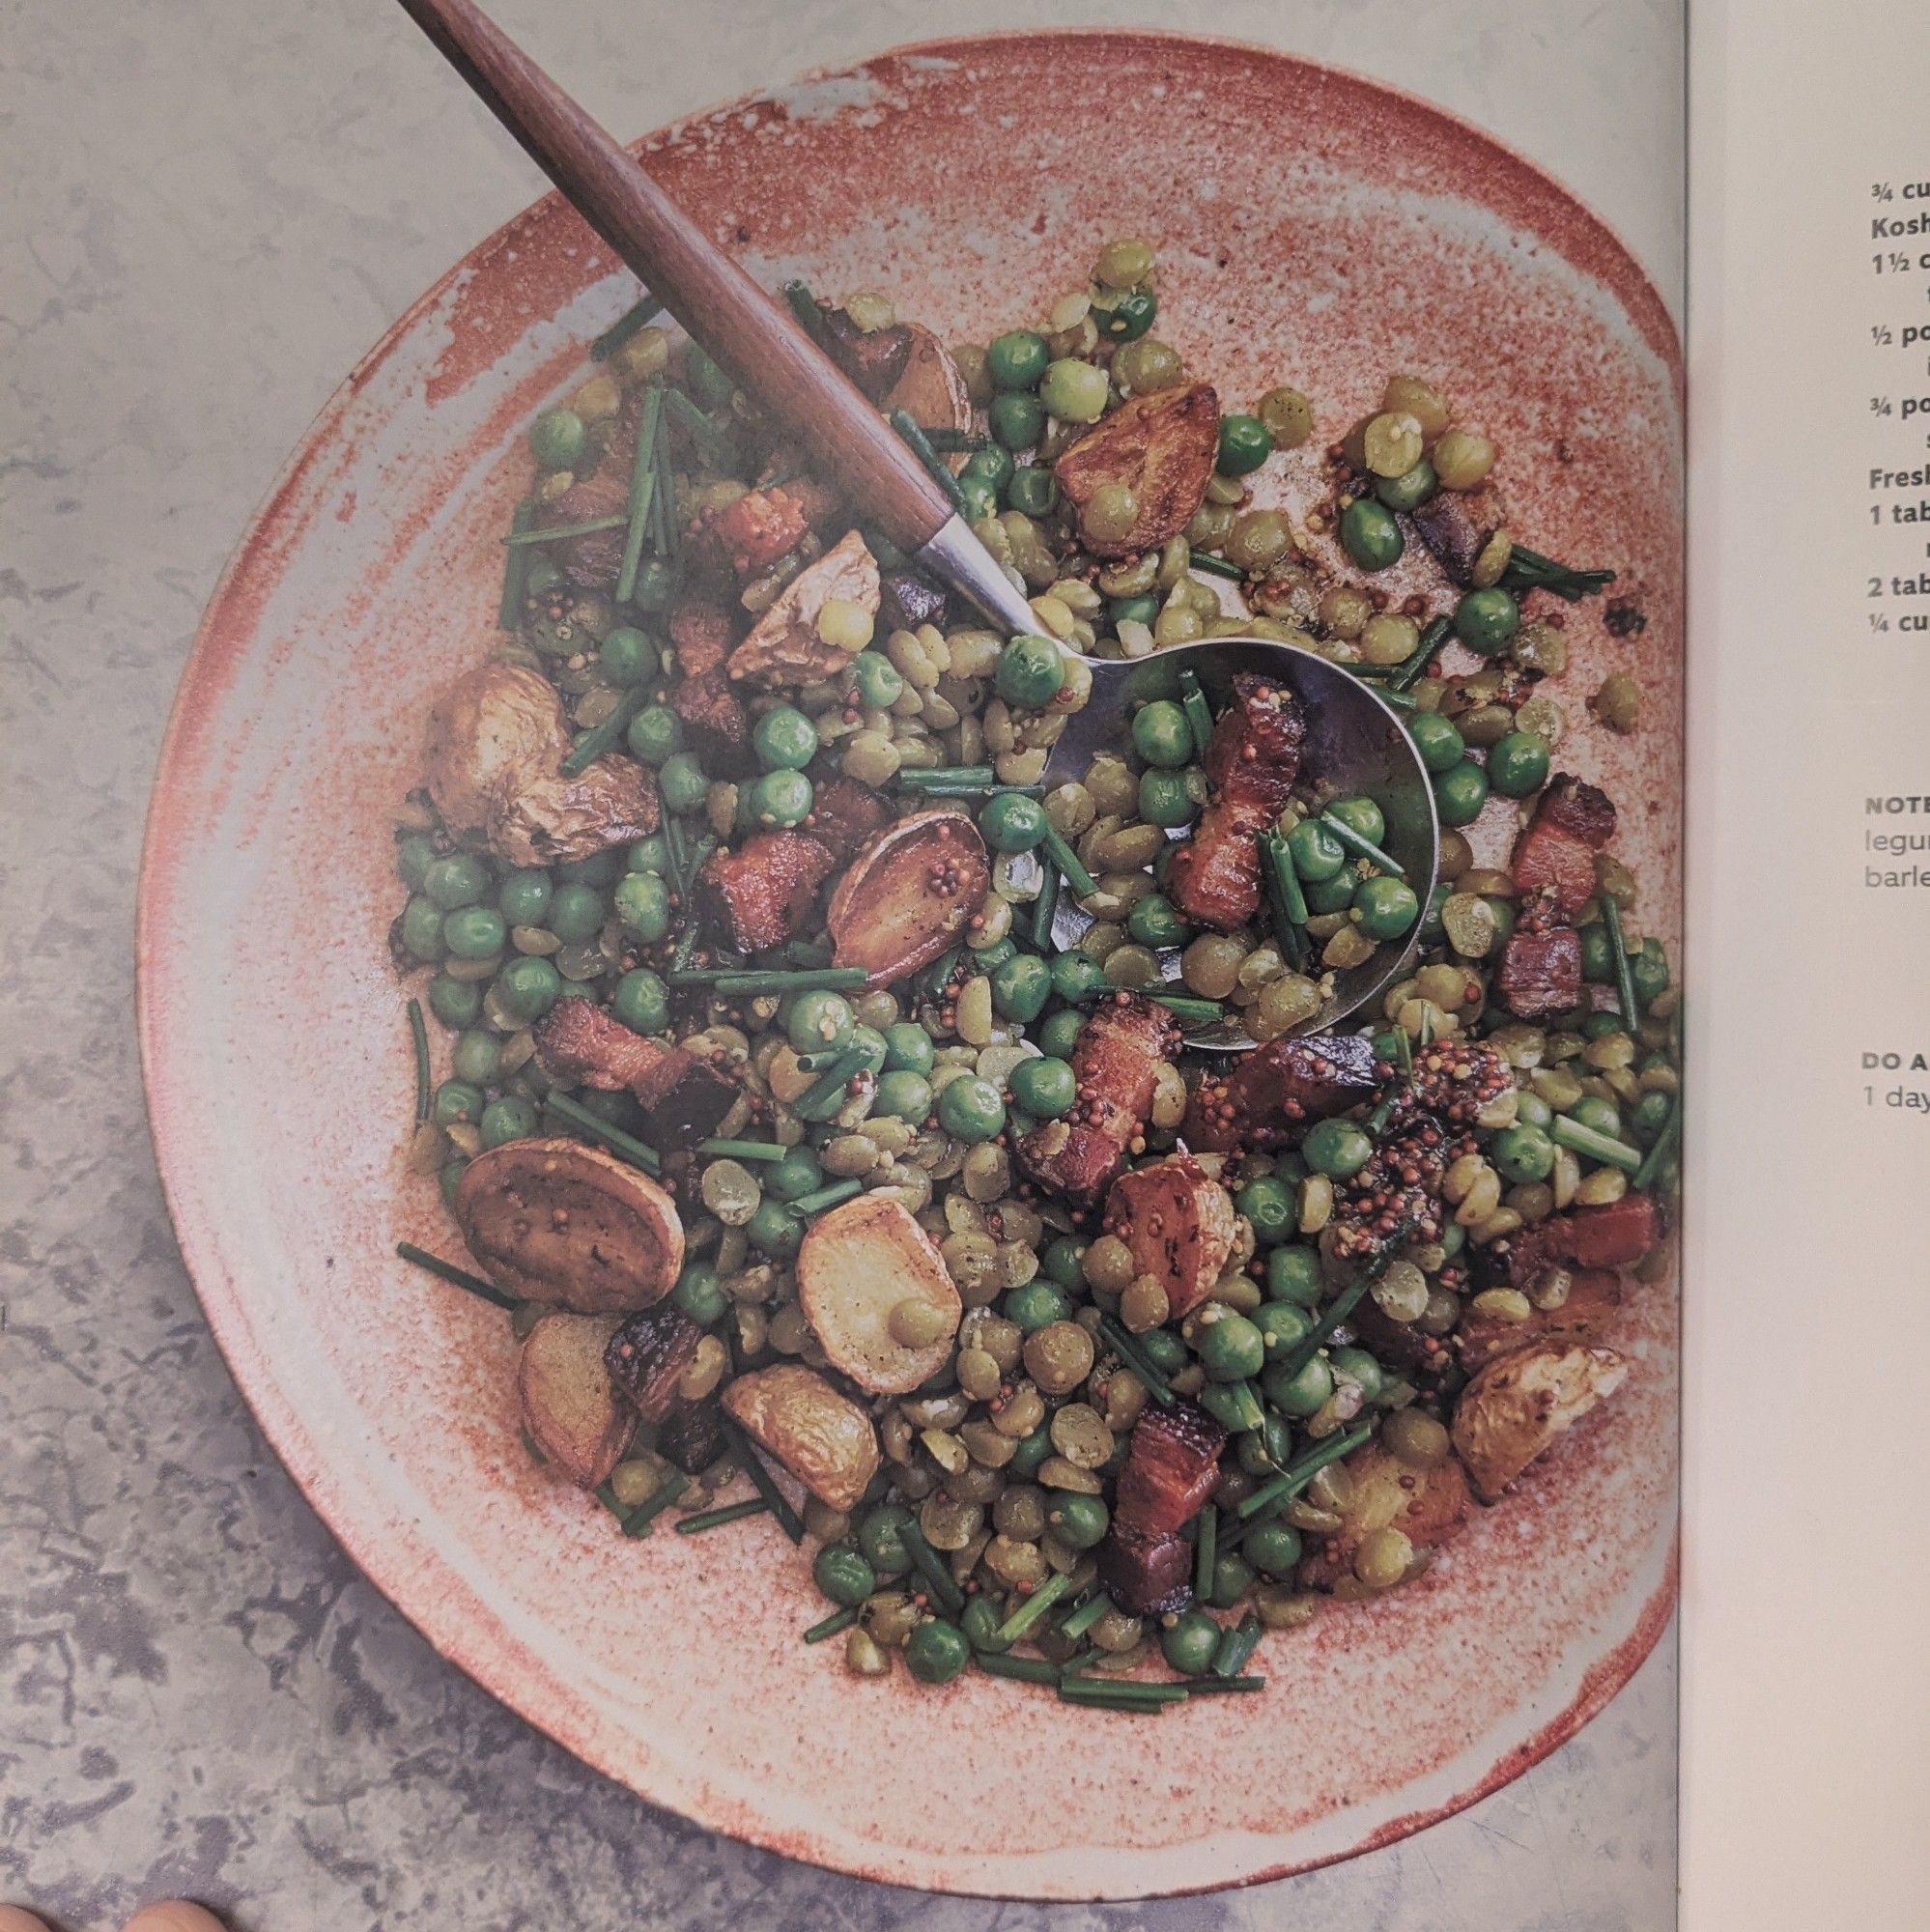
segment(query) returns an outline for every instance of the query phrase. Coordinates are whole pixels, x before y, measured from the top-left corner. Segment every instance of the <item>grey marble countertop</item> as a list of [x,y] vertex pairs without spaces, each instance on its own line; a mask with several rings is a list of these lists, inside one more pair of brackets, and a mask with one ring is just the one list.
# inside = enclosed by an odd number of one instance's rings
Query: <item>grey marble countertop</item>
[[[144,1121],[133,1033],[132,899],[143,810],[172,689],[201,607],[250,509],[333,383],[424,284],[535,191],[534,178],[384,0],[296,8],[194,0],[119,7],[12,0],[0,12],[0,621],[4,621],[0,1081],[6,1118],[0,1174],[0,1898],[37,1902],[72,1932],[114,1925],[139,1902],[182,1891],[262,1932],[615,1926],[1258,1927],[1289,1922],[1400,1932],[1654,1932],[1673,1918],[1673,1636],[1593,1727],[1515,1784],[1422,1836],[1345,1866],[1245,1893],[1121,1909],[998,1906],[888,1889],[815,1871],[700,1833],[586,1772],[438,1658],[355,1571],[260,1439],[211,1341],[168,1230]],[[1216,0],[1213,30],[1285,42],[1440,97],[1556,165],[1628,235],[1671,293],[1680,285],[1680,0],[1522,0],[1513,27],[1502,0]],[[626,133],[735,91],[921,34],[1024,21],[1170,17],[1158,7],[745,0],[698,9],[609,0],[502,0],[500,17]],[[1588,49],[1586,104],[1547,85],[1564,49]]]

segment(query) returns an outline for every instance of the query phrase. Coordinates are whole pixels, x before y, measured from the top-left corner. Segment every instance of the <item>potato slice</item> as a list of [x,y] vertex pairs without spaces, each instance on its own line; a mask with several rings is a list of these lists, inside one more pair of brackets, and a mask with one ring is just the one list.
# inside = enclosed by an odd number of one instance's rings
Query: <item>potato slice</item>
[[[872,1394],[906,1394],[918,1387],[946,1364],[962,1313],[962,1299],[936,1247],[901,1202],[869,1192],[816,1217],[806,1236],[797,1259],[798,1299],[832,1366]],[[928,1339],[907,1344],[893,1333],[892,1316],[898,1308],[905,1332],[929,1330]]]
[[1536,1457],[1620,1386],[1628,1373],[1628,1361],[1613,1350],[1550,1339],[1494,1358],[1472,1378],[1459,1399],[1452,1426],[1452,1441],[1479,1496],[1494,1503]]
[[525,1298],[591,1315],[650,1307],[670,1291],[683,1265],[684,1235],[673,1202],[656,1182],[608,1153],[566,1139],[511,1142],[478,1155],[466,1169],[456,1190],[453,1210],[472,1254],[494,1279]]
[[523,1425],[550,1466],[582,1489],[594,1489],[608,1478],[627,1446],[636,1425],[636,1412],[616,1388],[605,1364],[605,1350],[619,1322],[616,1317],[555,1312],[541,1316],[523,1342],[517,1362],[517,1387]]
[[1352,1480],[1349,1498],[1339,1531],[1312,1542],[1298,1571],[1299,1580],[1308,1587],[1326,1588],[1351,1572],[1354,1553],[1367,1535],[1389,1525],[1406,1533],[1416,1550],[1434,1548],[1452,1539],[1464,1525],[1469,1506],[1467,1479],[1460,1463],[1450,1457],[1432,1469],[1414,1469],[1376,1443],[1368,1443],[1346,1460],[1345,1466]]
[[[879,407],[888,413],[903,409],[921,428],[966,432],[972,428],[973,412],[967,385],[947,349],[929,329],[911,323],[909,354],[898,378]],[[954,472],[960,470],[968,457],[961,451],[946,458]]]
[[1126,1242],[1137,1273],[1156,1276],[1166,1288],[1172,1319],[1178,1320],[1206,1298],[1230,1260],[1237,1236],[1237,1218],[1229,1192],[1190,1155],[1178,1154],[1121,1175],[1108,1195],[1104,1230]]
[[729,677],[770,690],[832,678],[849,666],[852,654],[818,638],[815,625],[826,602],[840,598],[875,614],[880,605],[881,582],[878,564],[859,531],[852,530],[816,561],[803,569],[769,607],[728,659]]
[[1566,1300],[1556,1310],[1537,1310],[1522,1321],[1507,1321],[1467,1308],[1454,1337],[1460,1367],[1470,1375],[1502,1355],[1549,1340],[1568,1342],[1594,1341],[1619,1309],[1622,1299],[1621,1277],[1611,1269],[1575,1269]]
[[1122,539],[1085,539],[1087,548],[1098,555],[1122,556],[1155,548],[1183,531],[1203,500],[1218,461],[1219,412],[1217,394],[1209,384],[1196,383],[1133,398],[1100,421],[1058,459],[1053,472],[1075,508],[1082,508],[1099,487],[1116,483],[1131,486],[1139,501],[1135,525]]
[[837,966],[864,966],[874,984],[889,984],[933,961],[954,942],[983,904],[990,886],[990,867],[982,838],[970,816],[953,807],[916,813],[885,827],[861,847],[832,895],[826,921]]
[[881,1466],[881,1451],[871,1417],[856,1402],[837,1392],[822,1375],[800,1364],[787,1363],[741,1376],[726,1385],[722,1399],[726,1411],[815,1496],[833,1510],[846,1511],[854,1507]]

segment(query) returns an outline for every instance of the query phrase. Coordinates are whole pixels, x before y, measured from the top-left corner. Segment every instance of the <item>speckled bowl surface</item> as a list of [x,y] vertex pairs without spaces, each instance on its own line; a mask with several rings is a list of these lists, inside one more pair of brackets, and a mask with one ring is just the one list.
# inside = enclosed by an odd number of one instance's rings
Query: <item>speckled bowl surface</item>
[[[579,373],[583,343],[629,305],[635,289],[566,207],[547,199],[483,244],[407,313],[329,404],[235,554],[185,669],[152,808],[140,905],[141,1029],[154,1129],[179,1235],[213,1329],[268,1436],[355,1559],[443,1653],[589,1763],[706,1826],[848,1871],[926,1888],[1044,1897],[1116,1897],[1235,1885],[1345,1857],[1416,1829],[1516,1776],[1599,1711],[1649,1650],[1674,1597],[1676,1335],[1673,1289],[1639,1291],[1617,1339],[1635,1358],[1630,1386],[1473,1524],[1422,1583],[1263,1645],[1267,1690],[1143,1719],[1064,1707],[1032,1687],[970,1675],[943,1690],[854,1679],[797,1634],[820,1612],[804,1559],[766,1519],[705,1537],[624,1542],[596,1503],[545,1478],[517,1441],[506,1322],[392,1259],[397,1237],[461,1253],[432,1183],[404,1172],[412,1088],[403,1001],[383,942],[398,902],[388,823],[413,778],[428,696],[490,639],[503,530],[527,476],[523,426]],[[1620,800],[1642,927],[1675,938],[1680,849],[1680,361],[1663,306],[1618,242],[1545,176],[1477,132],[1408,98],[1274,52],[1155,35],[1078,33],[928,44],[694,117],[645,144],[662,180],[769,286],[795,272],[833,293],[873,284],[956,340],[1036,319],[1113,234],[1143,233],[1160,248],[1161,332],[1236,401],[1289,379],[1315,397],[1324,440],[1360,414],[1392,368],[1425,370],[1499,443],[1514,526],[1548,554],[1617,564],[1649,620],[1638,636],[1610,638],[1598,602],[1571,615],[1572,668],[1555,688],[1575,721],[1606,669],[1632,668],[1647,690],[1646,727],[1628,740],[1578,731],[1557,758]],[[1310,447],[1272,489],[1305,491],[1319,459]]]

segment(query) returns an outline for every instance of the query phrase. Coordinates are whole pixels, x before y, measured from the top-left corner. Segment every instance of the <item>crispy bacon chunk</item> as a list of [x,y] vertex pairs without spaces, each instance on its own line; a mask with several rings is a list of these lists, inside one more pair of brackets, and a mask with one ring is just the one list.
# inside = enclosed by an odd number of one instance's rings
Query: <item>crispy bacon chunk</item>
[[668,1410],[658,1429],[656,1443],[657,1450],[679,1470],[694,1475],[713,1464],[725,1451],[720,1407],[715,1399],[698,1402],[679,1402]]
[[[612,584],[621,568],[626,530],[620,526],[553,541],[545,547],[570,582],[581,588],[600,588]],[[571,525],[623,514],[628,506],[628,482],[611,474],[598,474],[579,480],[545,505],[539,522],[545,526]]]
[[[1590,1340],[1600,1333],[1619,1308],[1622,1300],[1621,1277],[1612,1269],[1589,1268],[1574,1273],[1561,1305],[1550,1309],[1535,1309],[1525,1321],[1508,1321],[1466,1309],[1453,1339],[1462,1370],[1470,1373],[1499,1355],[1549,1339]],[[1524,1285],[1533,1287],[1545,1270],[1538,1269]]]
[[1149,1536],[1116,1523],[1096,1553],[1099,1578],[1116,1605],[1129,1614],[1157,1616],[1183,1610],[1192,1602],[1193,1547],[1178,1534]]
[[913,347],[913,327],[900,323],[868,331],[861,330],[842,308],[819,301],[824,337],[829,355],[873,403],[881,403],[902,376]]
[[881,582],[880,621],[887,634],[899,630],[915,630],[928,623],[944,627],[950,603],[945,591],[920,573],[909,569],[883,572]]
[[534,1029],[539,1060],[552,1078],[608,1092],[630,1091],[644,1109],[649,1141],[667,1151],[713,1134],[737,1098],[738,1087],[719,1066],[690,1051],[634,1032],[604,1009],[583,998],[560,1000]]
[[1305,726],[1297,704],[1287,687],[1252,673],[1235,678],[1233,700],[1216,723],[1204,765],[1214,793],[1190,839],[1173,853],[1166,891],[1189,921],[1230,932],[1250,921],[1260,906],[1261,879],[1258,836],[1271,825],[1290,797],[1298,772]]
[[1377,1094],[1388,1069],[1376,1060],[1371,1038],[1355,1036],[1318,1036],[1300,1038],[1277,1038],[1245,1055],[1229,1076],[1202,1081],[1190,1096],[1183,1133],[1188,1146],[1201,1152],[1269,1151],[1287,1143],[1300,1124],[1336,1114]]
[[1475,562],[1502,518],[1498,496],[1490,488],[1469,494],[1442,491],[1409,514],[1423,541],[1451,582],[1463,586],[1470,584]]
[[694,676],[722,668],[730,653],[735,634],[734,618],[728,606],[705,596],[689,596],[679,601],[669,613],[667,628],[680,670],[687,676]]
[[1150,1111],[1158,1065],[1178,1048],[1181,1030],[1166,1008],[1123,991],[1096,1009],[1082,1031],[1071,1062],[1078,1084],[1078,1097],[1066,1118],[1043,1124],[1019,1145],[1020,1162],[1036,1182],[1082,1211],[1095,1208],[1123,1165],[1133,1141],[1142,1136]]
[[1334,1252],[1339,1259],[1368,1261],[1406,1227],[1405,1240],[1438,1240],[1446,1221],[1440,1194],[1442,1176],[1459,1144],[1438,1122],[1421,1115],[1404,1130],[1385,1141],[1348,1185],[1334,1215]]
[[605,1349],[604,1363],[613,1382],[628,1396],[644,1422],[661,1422],[677,1400],[677,1383],[695,1357],[702,1330],[682,1310],[667,1302],[628,1317],[614,1331]]
[[1616,810],[1604,792],[1569,775],[1558,775],[1543,794],[1531,822],[1517,840],[1510,867],[1523,901],[1545,900],[1562,920],[1575,920],[1598,890],[1595,856],[1614,834]]
[[1581,1001],[1582,958],[1579,935],[1572,928],[1559,925],[1537,931],[1525,925],[1512,934],[1502,950],[1494,981],[1498,1002],[1517,1016],[1526,1019],[1545,1018],[1573,1009]]
[[1509,1283],[1524,1291],[1535,1289],[1552,1268],[1572,1266],[1579,1270],[1612,1270],[1632,1265],[1645,1258],[1661,1237],[1661,1216],[1655,1199],[1647,1193],[1628,1193],[1614,1203],[1574,1208],[1520,1231],[1510,1240],[1506,1258]]
[[1549,782],[1539,800],[1535,817],[1580,840],[1594,851],[1604,850],[1615,833],[1617,821],[1616,807],[1604,791],[1569,774],[1557,774]]
[[669,614],[668,630],[682,678],[672,692],[669,705],[689,729],[693,743],[709,769],[723,774],[743,769],[750,738],[750,720],[724,668],[731,648],[736,624],[728,606],[695,595],[682,600]]
[[892,820],[892,810],[883,796],[856,780],[840,777],[817,784],[808,827],[810,834],[837,853],[851,852],[881,831]]
[[763,574],[798,546],[809,529],[806,502],[786,485],[751,490],[720,510],[701,517],[692,540],[699,555],[715,559],[744,580]]
[[830,849],[815,837],[791,830],[755,834],[734,850],[719,850],[705,863],[697,881],[728,925],[733,945],[743,952],[759,952],[781,945],[809,914],[818,890],[837,863]]
[[1125,1241],[1131,1251],[1136,1274],[1154,1275],[1167,1290],[1172,1320],[1183,1317],[1206,1297],[1219,1279],[1237,1239],[1236,1217],[1229,1191],[1188,1155],[1178,1154],[1121,1174],[1113,1184],[1106,1207],[1105,1231]]
[[1178,1533],[1199,1511],[1210,1495],[1219,1476],[1219,1460],[1229,1437],[1224,1426],[1203,1410],[1182,1401],[1166,1407],[1148,1406],[1132,1430],[1127,1457],[1118,1478],[1114,1524],[1146,1538]]

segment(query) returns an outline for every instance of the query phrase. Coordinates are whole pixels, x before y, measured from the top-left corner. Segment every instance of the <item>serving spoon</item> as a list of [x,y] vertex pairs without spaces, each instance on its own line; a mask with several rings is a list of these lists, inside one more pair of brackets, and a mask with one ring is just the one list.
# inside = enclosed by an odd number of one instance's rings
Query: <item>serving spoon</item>
[[[913,451],[807,331],[672,200],[636,158],[469,0],[398,0],[400,4],[553,184],[667,309],[772,416],[786,423],[874,529],[1008,636],[1038,630],[1032,609]],[[1164,650],[1139,661],[1087,658],[1093,693],[1052,750],[1045,778],[1057,783],[1084,774],[1093,754],[1122,745],[1133,707],[1154,696],[1177,696],[1179,669],[1192,668],[1215,712],[1226,705],[1235,674],[1254,671],[1291,688],[1307,715],[1304,764],[1333,795],[1373,796],[1387,821],[1385,848],[1424,901],[1434,878],[1439,836],[1431,783],[1398,715],[1368,685],[1314,652],[1274,640],[1235,636]],[[1292,1033],[1327,1031],[1375,997],[1404,970],[1418,940],[1418,923],[1405,947],[1384,945],[1363,965],[1335,973],[1330,997]],[[1235,1016],[1187,1033],[1190,1044],[1237,1052],[1256,1043]],[[1073,945],[1091,920],[1067,905],[1055,918],[1054,939]],[[1167,956],[1161,972],[1178,977],[1178,956]]]

